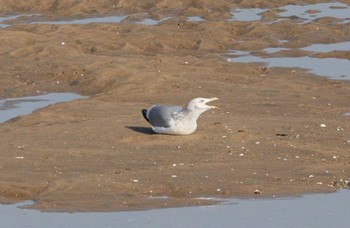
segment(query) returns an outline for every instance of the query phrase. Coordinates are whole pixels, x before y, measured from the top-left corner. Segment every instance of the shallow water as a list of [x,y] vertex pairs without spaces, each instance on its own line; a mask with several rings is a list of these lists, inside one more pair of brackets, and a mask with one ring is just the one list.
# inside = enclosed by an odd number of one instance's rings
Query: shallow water
[[[301,50],[308,51],[318,53],[325,53],[335,51],[350,51],[350,41],[346,41],[344,42],[335,43],[325,44],[315,44],[305,47],[299,49]],[[292,50],[294,49],[284,48],[266,48],[262,50],[269,54],[270,54],[285,50],[285,51]]]
[[333,2],[331,3],[322,3],[310,5],[289,5],[279,8],[284,11],[280,13],[279,12],[279,16],[284,17],[290,17],[295,16],[300,18],[306,23],[316,19],[327,17],[331,17],[339,19],[344,20],[344,22],[350,22],[350,8],[347,4],[339,2]]
[[[238,51],[232,51],[230,54],[234,56],[227,58],[227,61],[232,62],[246,63],[255,62],[260,62],[265,64],[269,67],[279,67],[302,68],[307,70],[317,75],[327,77],[331,79],[344,80],[350,80],[350,62],[348,59],[332,58],[316,58],[311,56],[293,57],[267,57],[255,56],[252,52]],[[322,53],[334,51],[350,51],[350,41],[345,42],[326,44],[316,44],[305,47],[299,49],[302,50],[313,52],[312,54],[318,53]],[[272,54],[281,51],[287,51],[293,49],[283,48],[268,48],[261,50],[268,54]]]
[[0,17],[0,28],[4,28],[10,26],[6,24],[1,23],[8,20],[10,20],[15,19],[23,15],[12,15],[10,16],[6,16]]
[[108,16],[106,17],[99,17],[89,18],[70,20],[65,20],[47,21],[36,21],[30,23],[34,24],[79,24],[98,23],[119,23],[126,18],[128,17],[126,16]]
[[15,98],[11,98],[0,100],[0,123],[4,122],[17,116],[22,115],[27,115],[40,108],[42,108],[52,104],[74,100],[80,98],[84,98],[78,94],[72,93],[50,93],[44,95],[25,97]]
[[[312,21],[318,19],[326,17],[330,17],[342,20],[341,23],[345,23],[350,22],[350,6],[344,3],[338,2],[334,2],[330,3],[324,3],[300,5],[289,5],[275,9],[283,12],[278,12],[278,16],[282,19],[287,19],[291,17],[299,18],[302,22],[300,23],[307,23]],[[237,21],[257,21],[262,19],[262,14],[270,9],[256,8],[247,8],[245,9],[237,9],[232,12],[232,20]]]
[[247,9],[237,9],[232,12],[233,16],[232,16],[231,20],[236,21],[257,21],[261,19],[262,18],[261,14],[266,11],[267,11],[267,9],[253,8],[249,8]]
[[[114,16],[100,17],[88,18],[72,20],[66,20],[46,21],[36,21],[30,23],[34,24],[80,24],[99,23],[119,23],[130,16],[131,15],[126,15],[128,16]],[[171,18],[172,17],[168,17],[158,20],[156,20],[147,18],[140,21],[139,21],[134,22],[138,24],[149,25],[156,25],[162,22]]]
[[169,19],[171,19],[171,17],[166,17],[164,18],[159,20],[149,19],[147,18],[141,21],[136,22],[137,24],[150,25],[156,25],[160,23]]
[[240,56],[235,58],[228,58],[228,62],[237,62],[244,63],[257,62],[266,63],[268,67],[279,67],[302,68],[308,70],[312,73],[321,76],[325,76],[331,79],[342,80],[350,80],[350,61],[345,59],[327,58],[321,58],[323,59],[308,57],[310,56],[298,57],[281,57],[265,58],[249,55],[244,56]]
[[201,22],[206,20],[201,17],[195,16],[189,16],[191,17],[187,17],[187,21],[192,22]]
[[208,206],[160,209],[141,211],[117,212],[109,212],[99,213],[95,212],[81,213],[46,213],[34,210],[17,208],[20,206],[31,204],[31,202],[27,202],[11,205],[0,205],[0,224],[2,228],[19,227],[249,227],[315,227],[319,228],[326,227],[348,227],[350,220],[349,212],[350,190],[342,190],[338,192],[330,194],[318,194],[289,198],[257,199],[230,199],[218,205]]
[[[116,16],[100,17],[90,18],[71,20],[67,20],[47,21],[36,21],[30,23],[34,24],[79,24],[100,23],[119,23],[133,15],[127,15],[125,16]],[[165,17],[161,19],[157,20],[148,18],[146,18],[142,20],[133,22],[133,23],[145,25],[157,25],[163,22],[172,18],[172,17],[168,16],[170,17]],[[200,17],[194,16],[192,17],[187,17],[187,20],[191,22],[197,22],[206,21]]]
[[346,41],[346,42],[333,43],[329,44],[314,44],[300,49],[302,50],[322,53],[336,51],[350,51],[350,41]]

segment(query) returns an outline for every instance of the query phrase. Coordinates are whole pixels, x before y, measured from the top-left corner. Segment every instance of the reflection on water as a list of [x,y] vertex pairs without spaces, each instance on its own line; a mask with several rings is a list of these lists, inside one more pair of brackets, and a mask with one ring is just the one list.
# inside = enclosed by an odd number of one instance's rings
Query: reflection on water
[[[259,62],[267,64],[268,67],[286,67],[301,68],[306,69],[315,74],[321,76],[325,76],[333,79],[350,80],[350,62],[348,59],[332,58],[316,58],[311,56],[293,57],[267,57],[255,56],[252,52],[238,51],[229,52],[232,56],[228,57],[226,61],[233,62],[246,63],[253,62]],[[350,41],[346,41],[348,42],[344,42],[329,44],[316,44],[306,47],[299,49],[302,50],[313,52],[312,54],[318,53],[322,53],[334,51],[350,51]],[[287,51],[292,49],[284,48],[268,48],[261,50],[268,54],[272,54],[281,51]]]
[[350,22],[350,8],[347,4],[339,2],[333,2],[331,3],[322,3],[311,5],[289,5],[279,8],[284,11],[280,13],[279,12],[279,16],[284,17],[290,17],[295,16],[301,18],[306,23],[316,19],[327,17],[331,17],[339,19],[344,20],[344,22]]
[[47,21],[35,21],[31,23],[33,24],[79,24],[98,23],[120,23],[121,21],[127,17],[128,16],[108,16],[106,17],[100,17],[88,18],[72,20],[65,20]]
[[350,195],[350,190],[342,190],[338,192],[330,194],[317,194],[294,198],[254,199],[240,200],[242,199],[230,199],[219,205],[210,206],[175,208],[150,210],[142,211],[115,212],[67,213],[45,213],[34,210],[24,209],[19,209],[18,206],[27,205],[31,203],[29,202],[13,205],[0,205],[0,224],[2,228],[23,227],[138,227],[218,227],[316,227],[320,228],[327,227],[348,227],[350,223],[349,209]]
[[[119,23],[123,21],[125,19],[129,17],[130,16],[109,16],[105,17],[100,17],[88,18],[72,20],[66,20],[46,21],[36,21],[30,23],[34,24],[80,24],[99,23]],[[138,24],[149,25],[156,25],[162,22],[171,18],[172,17],[168,17],[158,20],[157,20],[146,18],[140,21],[139,21],[134,22]]]
[[[132,15],[129,15],[121,16],[117,15],[115,16],[95,17],[78,19],[64,20],[45,20],[41,19],[42,15],[13,15],[15,16],[1,17],[0,18],[0,23],[3,21],[15,19],[19,17],[24,17],[25,20],[20,22],[20,23],[25,24],[54,24],[58,25],[71,24],[79,24],[100,23],[120,23],[125,19]],[[146,18],[142,20],[138,21],[134,22],[138,24],[149,25],[156,25],[162,22],[171,18],[172,17],[168,17],[158,20],[157,20]],[[10,25],[4,24],[0,24],[0,28],[4,28],[9,26]],[[39,16],[37,17],[32,17],[34,16]]]
[[232,12],[233,16],[231,20],[236,21],[257,21],[261,19],[262,18],[261,14],[266,11],[268,10],[266,9],[254,8],[251,8],[247,9],[237,9]]
[[336,51],[350,51],[350,41],[346,41],[346,42],[333,43],[329,44],[314,44],[307,47],[301,48],[301,50],[309,51],[313,52],[317,52],[322,53]]
[[206,20],[201,17],[195,16],[189,16],[191,17],[187,17],[187,21],[192,22],[201,22]]
[[248,56],[241,56],[234,58],[228,58],[228,62],[237,62],[244,63],[255,62],[259,62],[266,63],[270,67],[286,67],[301,68],[309,70],[310,72],[320,76],[325,76],[331,79],[344,80],[350,80],[350,60],[331,58],[321,58],[323,59],[308,57],[309,56],[299,57],[282,57],[264,58],[256,56],[246,55]]
[[[350,51],[350,41],[347,41],[343,42],[326,44],[315,44],[305,47],[299,49],[301,50],[313,52],[320,53],[325,53],[335,51]],[[265,48],[263,51],[269,54],[275,53],[281,51],[285,51],[292,50],[294,49],[284,48]]]
[[164,18],[159,20],[149,19],[148,18],[144,19],[141,21],[136,22],[137,24],[150,25],[156,25],[171,18],[172,17],[166,17]]
[[61,102],[65,102],[80,98],[84,98],[78,94],[72,93],[50,93],[44,95],[16,98],[11,98],[0,100],[0,123],[4,122],[17,116],[22,115],[26,115],[31,113],[36,110],[47,106],[53,104]]
[[4,21],[15,19],[23,15],[12,15],[10,16],[6,16],[0,17],[0,28],[4,28],[10,26],[6,24],[3,24]]
[[[289,5],[274,9],[274,10],[283,11],[276,14],[282,18],[287,20],[288,18],[295,17],[301,19],[303,23],[307,23],[312,21],[318,19],[326,17],[330,17],[338,19],[343,21],[340,23],[345,23],[350,22],[350,6],[344,3],[338,2],[334,2],[330,3],[320,3],[316,4],[296,5]],[[244,9],[237,9],[231,12],[233,15],[231,20],[238,21],[257,21],[262,19],[262,14],[269,11],[269,9],[255,8],[248,8]]]

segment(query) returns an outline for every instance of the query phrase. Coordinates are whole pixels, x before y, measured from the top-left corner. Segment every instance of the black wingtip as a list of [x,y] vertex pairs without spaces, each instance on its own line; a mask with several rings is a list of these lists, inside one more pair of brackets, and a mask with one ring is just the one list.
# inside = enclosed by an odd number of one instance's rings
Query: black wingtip
[[141,111],[143,116],[146,120],[148,123],[149,121],[149,119],[147,117],[147,111],[148,110],[144,109]]

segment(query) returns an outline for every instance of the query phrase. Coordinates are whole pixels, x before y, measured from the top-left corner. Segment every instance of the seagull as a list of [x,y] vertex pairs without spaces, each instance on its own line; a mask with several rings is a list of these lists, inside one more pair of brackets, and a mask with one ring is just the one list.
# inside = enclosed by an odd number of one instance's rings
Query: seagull
[[197,120],[201,114],[210,109],[216,109],[216,106],[210,106],[206,103],[213,101],[218,100],[218,98],[214,97],[212,98],[196,98],[192,100],[188,103],[186,107],[162,105],[154,105],[147,109],[143,109],[142,112],[143,117],[152,125],[152,130],[156,133],[162,134],[181,135],[189,135],[195,132],[197,128]]

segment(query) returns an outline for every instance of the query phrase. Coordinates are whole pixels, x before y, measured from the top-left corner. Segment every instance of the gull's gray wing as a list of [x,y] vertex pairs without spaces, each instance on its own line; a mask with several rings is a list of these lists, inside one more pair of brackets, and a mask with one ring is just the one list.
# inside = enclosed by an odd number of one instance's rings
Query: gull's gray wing
[[150,124],[154,127],[165,127],[165,128],[170,126],[169,123],[174,117],[174,116],[183,111],[183,108],[178,106],[172,106],[158,105],[154,105],[147,110],[147,117],[149,121]]

